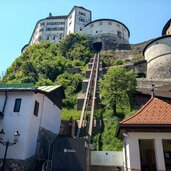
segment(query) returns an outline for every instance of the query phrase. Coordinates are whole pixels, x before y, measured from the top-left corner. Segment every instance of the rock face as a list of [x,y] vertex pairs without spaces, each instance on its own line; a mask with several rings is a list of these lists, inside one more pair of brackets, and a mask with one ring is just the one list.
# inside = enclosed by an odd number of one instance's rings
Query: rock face
[[160,37],[154,40],[149,44],[145,47],[144,52],[143,51],[146,61],[147,59],[147,80],[158,79],[162,79],[171,78],[171,35],[168,36]]

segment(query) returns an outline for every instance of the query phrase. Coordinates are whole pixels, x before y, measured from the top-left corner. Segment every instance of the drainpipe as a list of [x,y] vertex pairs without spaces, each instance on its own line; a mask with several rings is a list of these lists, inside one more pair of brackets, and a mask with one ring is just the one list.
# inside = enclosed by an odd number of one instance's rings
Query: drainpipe
[[0,118],[3,118],[4,117],[4,113],[7,101],[8,96],[7,95],[7,90],[5,93],[5,99],[3,107],[2,112],[0,112]]

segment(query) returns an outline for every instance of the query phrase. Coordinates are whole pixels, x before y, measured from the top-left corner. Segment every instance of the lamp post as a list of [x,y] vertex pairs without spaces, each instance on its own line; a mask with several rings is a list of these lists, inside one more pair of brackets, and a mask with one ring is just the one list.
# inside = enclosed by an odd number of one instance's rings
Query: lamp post
[[2,168],[1,171],[5,171],[5,166],[7,151],[9,146],[15,145],[18,141],[20,135],[18,131],[17,130],[14,134],[14,139],[11,143],[9,140],[5,141],[3,140],[5,133],[3,129],[0,131],[0,144],[4,145],[5,147],[5,151],[4,155]]

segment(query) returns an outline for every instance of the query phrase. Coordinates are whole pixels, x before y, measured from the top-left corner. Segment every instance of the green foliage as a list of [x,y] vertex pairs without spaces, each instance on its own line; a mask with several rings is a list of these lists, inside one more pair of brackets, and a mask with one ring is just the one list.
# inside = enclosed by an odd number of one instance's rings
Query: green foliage
[[65,108],[62,110],[61,119],[64,120],[68,120],[72,117],[73,120],[79,120],[80,118],[81,112],[80,111],[76,111],[78,110],[74,108],[73,109],[69,109]]
[[90,40],[85,36],[77,34],[71,34],[61,41],[58,46],[54,45],[53,43],[43,42],[29,46],[23,54],[15,60],[11,66],[7,69],[6,73],[3,78],[4,83],[33,83],[39,85],[44,84],[42,85],[53,83],[59,75],[65,72],[69,68],[78,67],[82,68],[89,60],[93,53],[90,47]]
[[121,59],[114,59],[116,60],[112,60],[112,65],[123,65],[124,63],[125,62]]
[[[57,56],[57,47],[52,43],[42,42],[44,43],[34,44],[27,48],[25,52],[13,62],[12,66],[9,67],[3,79],[5,83],[33,83],[35,84],[39,82],[39,84],[41,83],[45,84],[48,82],[54,82],[56,78],[59,74],[63,73],[65,66],[68,61],[68,60],[61,56]],[[42,81],[46,79],[50,81]]]
[[133,71],[126,71],[126,69],[122,67],[113,67],[109,69],[107,73],[101,81],[100,84],[100,90],[103,100],[102,99],[102,104],[105,105],[106,109],[113,109],[113,113],[115,114],[119,112],[121,113],[125,111],[128,106],[131,107],[131,97],[136,87],[136,79],[135,75]]
[[85,66],[89,59],[93,54],[90,44],[90,40],[85,36],[77,34],[71,34],[61,41],[57,46],[52,43],[43,42],[29,46],[24,53],[20,55],[7,70],[1,82],[6,83],[32,83],[37,86],[46,85],[59,84],[63,85],[66,94],[66,98],[64,101],[64,106],[69,108],[73,108],[76,104],[77,93],[81,90],[82,81],[83,77],[79,74],[75,74],[75,75],[67,73],[66,71],[73,68],[77,67],[81,69],[85,69]]
[[97,150],[117,150],[117,151],[122,149],[122,145],[121,141],[116,138],[115,135],[116,129],[118,122],[122,120],[125,117],[130,115],[131,111],[131,97],[134,91],[135,91],[136,81],[135,75],[132,70],[128,72],[125,68],[116,66],[111,68],[110,68],[107,73],[100,82],[100,91],[102,98],[101,102],[103,106],[102,105],[101,112],[99,109],[98,113],[102,116],[100,117],[103,118],[103,122],[102,133],[95,136],[93,142]]
[[71,34],[67,36],[66,37],[66,38],[61,41],[58,45],[58,50],[60,55],[64,56],[68,59],[73,60],[77,60],[84,61],[86,63],[88,62],[90,57],[93,55],[91,47],[91,43],[89,39],[84,35],[78,34]]
[[81,89],[82,88],[82,84],[83,76],[79,74],[74,74],[74,75],[67,72],[66,72],[62,74],[57,77],[56,82],[58,84],[63,85],[63,86],[65,90],[66,99],[64,99],[64,104],[63,102],[64,107],[69,108],[74,108],[75,104],[76,104],[76,100],[77,94]]

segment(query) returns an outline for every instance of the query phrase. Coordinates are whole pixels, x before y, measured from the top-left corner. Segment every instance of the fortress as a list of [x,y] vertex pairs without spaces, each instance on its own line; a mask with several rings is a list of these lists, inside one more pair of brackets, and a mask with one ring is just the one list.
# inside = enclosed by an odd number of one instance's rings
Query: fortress
[[57,44],[68,35],[72,33],[77,33],[86,35],[90,37],[94,43],[98,43],[97,45],[102,47],[103,50],[116,49],[116,48],[125,49],[129,49],[129,41],[130,33],[128,28],[124,24],[119,21],[112,19],[100,19],[92,21],[92,15],[91,11],[86,9],[82,7],[74,6],[68,15],[58,16],[54,16],[50,13],[48,17],[44,19],[42,19],[37,22],[31,37],[29,43],[23,47],[22,51],[29,45],[35,43],[37,43],[43,41],[48,41],[53,42]]
[[[36,24],[31,37],[29,43],[23,47],[22,52],[29,45],[43,41],[48,41],[57,44],[68,35],[72,33],[77,33],[86,35],[92,39],[93,45],[103,50],[114,50],[118,49],[123,50],[130,50],[131,48],[129,42],[130,32],[126,25],[117,20],[111,19],[99,19],[92,21],[92,12],[84,7],[74,6],[68,15],[54,16],[50,13],[48,17],[44,19],[39,20]],[[134,68],[137,72],[137,74],[143,74],[147,77],[144,79],[139,79],[138,86],[143,87],[148,87],[152,84],[158,85],[162,85],[166,82],[171,83],[171,18],[163,28],[162,32],[162,36],[152,40],[145,47],[143,51],[143,55],[145,60],[139,62],[134,65]],[[143,64],[144,72],[142,66]]]

